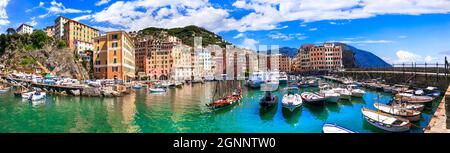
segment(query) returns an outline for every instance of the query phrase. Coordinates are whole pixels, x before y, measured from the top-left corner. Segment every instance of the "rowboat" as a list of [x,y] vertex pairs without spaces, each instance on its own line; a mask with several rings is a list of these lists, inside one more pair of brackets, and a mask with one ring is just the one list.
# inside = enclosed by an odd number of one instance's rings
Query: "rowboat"
[[301,96],[304,102],[308,104],[315,105],[324,105],[325,97],[319,95],[315,93],[307,92],[305,92],[301,94]]
[[322,132],[325,133],[358,133],[356,132],[343,127],[339,126],[335,124],[326,123],[323,125]]
[[376,127],[390,132],[405,132],[410,130],[410,125],[411,127],[410,121],[406,119],[381,112],[365,108],[362,108],[361,110],[364,117],[367,122]]
[[299,94],[295,94],[287,93],[289,94],[285,94],[282,99],[282,107],[289,109],[291,111],[292,111],[301,106],[303,102],[301,96]]
[[233,93],[233,94],[223,98],[216,100],[213,102],[207,105],[210,109],[215,110],[223,109],[232,107],[238,104],[240,100],[242,97],[240,90]]
[[420,120],[421,111],[420,113],[420,111],[404,109],[395,108],[395,107],[383,104],[377,103],[375,103],[374,106],[377,109],[385,113],[386,113],[404,118],[409,120],[410,121],[416,121]]

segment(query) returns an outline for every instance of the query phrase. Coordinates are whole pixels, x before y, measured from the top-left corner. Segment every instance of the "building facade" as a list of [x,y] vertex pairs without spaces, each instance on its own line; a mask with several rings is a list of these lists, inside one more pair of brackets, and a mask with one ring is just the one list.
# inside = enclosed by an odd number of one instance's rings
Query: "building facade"
[[325,43],[319,46],[311,45],[303,45],[299,50],[295,59],[293,69],[297,72],[307,71],[322,70],[334,70],[343,68],[342,58],[342,54],[343,48],[341,45],[337,45],[332,43]]
[[53,26],[53,30],[54,38],[59,39],[65,40],[67,43],[69,48],[74,50],[74,51],[82,56],[84,55],[84,51],[89,50],[93,50],[93,44],[94,38],[99,36],[99,30],[82,23],[73,20],[62,16],[59,16],[55,21],[55,25]]
[[16,29],[16,33],[23,35],[24,34],[30,34],[30,36],[33,32],[33,26],[31,26],[27,24],[22,24]]
[[164,80],[169,79],[172,72],[173,63],[174,61],[172,52],[178,48],[175,46],[183,46],[181,40],[176,37],[172,36],[164,36],[166,37],[156,39],[152,38],[139,38],[134,41],[137,47],[136,57],[136,61],[138,68],[138,73],[142,72],[146,75],[151,79],[158,80]]
[[192,80],[193,73],[192,56],[192,48],[186,45],[178,45],[177,47],[176,45],[172,53],[173,60],[174,60],[172,69],[172,73],[170,77],[171,79],[181,81]]
[[133,41],[126,31],[114,31],[112,32],[108,32],[104,35],[99,37],[94,38],[94,51],[93,55],[94,67],[94,77],[97,79],[113,79],[127,81],[133,80],[135,77],[135,49]]

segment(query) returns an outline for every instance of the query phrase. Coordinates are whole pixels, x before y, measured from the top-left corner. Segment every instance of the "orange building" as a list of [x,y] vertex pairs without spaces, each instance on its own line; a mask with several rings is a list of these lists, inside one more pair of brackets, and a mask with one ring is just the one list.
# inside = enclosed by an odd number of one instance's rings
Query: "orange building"
[[135,78],[135,49],[134,44],[131,38],[126,31],[114,31],[112,32],[108,32],[104,35],[99,37],[94,38],[94,53],[93,57],[94,65],[94,77],[97,79],[115,79],[120,80],[129,81]]
[[299,50],[295,59],[293,67],[294,71],[299,72],[303,71],[324,70],[334,70],[338,69],[343,68],[342,58],[342,54],[343,48],[341,45],[336,45],[332,43],[326,43],[320,46],[310,45],[303,45]]
[[76,51],[81,55],[83,51],[88,50],[93,50],[93,44],[94,38],[99,36],[99,30],[77,21],[61,16],[60,16],[55,20],[55,24],[53,27],[53,33],[55,38],[64,40],[68,43],[68,47],[75,50]]

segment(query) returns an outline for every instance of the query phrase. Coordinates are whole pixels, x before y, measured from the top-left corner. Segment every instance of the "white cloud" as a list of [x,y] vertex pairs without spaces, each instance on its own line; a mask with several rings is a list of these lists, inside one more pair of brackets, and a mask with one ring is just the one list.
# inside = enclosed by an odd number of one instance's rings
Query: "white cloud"
[[0,0],[0,25],[6,25],[10,23],[8,19],[8,16],[6,11],[6,7],[8,4],[9,0]]
[[409,37],[404,35],[399,35],[401,36],[397,36],[399,37],[397,38],[404,39]]
[[100,6],[108,3],[112,0],[100,0],[94,4],[97,6]]
[[27,24],[33,26],[33,27],[37,25],[37,23],[35,19],[36,19],[36,17],[32,17],[30,22],[27,22]]
[[318,30],[318,28],[310,28],[309,31],[314,31]]
[[291,39],[297,38],[298,40],[302,40],[307,38],[304,34],[300,33],[289,34],[285,34],[278,32],[272,32],[267,35],[267,36],[272,39],[288,41],[289,40],[293,40]]
[[330,24],[334,25],[338,24],[335,22],[329,22]]
[[102,32],[116,31],[121,30],[125,30],[123,29],[110,27],[96,26],[92,26],[95,28],[101,31]]
[[433,57],[429,55],[425,56],[425,57],[421,55],[407,51],[403,50],[398,50],[396,53],[396,57],[398,58],[394,60],[390,60],[392,64],[393,63],[399,64],[404,63],[410,63],[414,62],[419,63],[431,63],[442,62],[442,59],[436,58],[438,57]]
[[56,0],[52,0],[54,1],[50,2],[51,5],[48,9],[47,7],[48,12],[45,14],[37,16],[40,18],[43,18],[52,15],[62,14],[75,13],[91,13],[91,10],[82,10],[70,8],[66,8],[62,3],[63,2],[56,2]]
[[256,39],[246,38],[245,38],[242,43],[241,46],[241,47],[253,50],[256,50],[257,48],[257,46],[256,45],[260,42],[255,40]]
[[40,2],[39,5],[39,7],[44,7],[45,3],[44,2]]
[[78,17],[72,19],[74,20],[77,21],[85,20],[88,20],[92,18],[92,15],[85,15],[81,16]]
[[344,38],[347,40],[332,40],[327,42],[338,42],[348,44],[380,44],[393,43],[393,41],[389,40],[354,40],[358,38]]
[[240,38],[245,37],[245,34],[241,33],[237,34],[237,35],[233,37],[233,39],[237,39]]
[[304,23],[302,23],[301,22],[300,27],[306,27],[308,25]]

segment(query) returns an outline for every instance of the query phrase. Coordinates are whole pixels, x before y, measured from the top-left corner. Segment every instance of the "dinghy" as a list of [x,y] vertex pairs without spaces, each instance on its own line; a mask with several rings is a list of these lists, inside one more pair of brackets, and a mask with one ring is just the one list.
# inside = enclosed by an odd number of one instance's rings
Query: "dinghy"
[[420,111],[404,109],[395,108],[395,107],[378,103],[375,103],[374,106],[377,109],[385,113],[386,113],[404,118],[409,120],[410,121],[416,121],[420,120],[421,111],[420,113]]
[[45,92],[33,92],[35,93],[31,95],[29,99],[31,101],[36,101],[41,100],[45,98],[46,94]]
[[365,108],[362,108],[361,110],[364,117],[367,122],[376,127],[390,132],[405,132],[410,130],[411,125],[409,120],[391,115],[386,113],[381,112]]
[[323,125],[322,132],[325,133],[358,133],[354,131],[353,131],[337,125],[336,124],[332,124],[326,123]]

